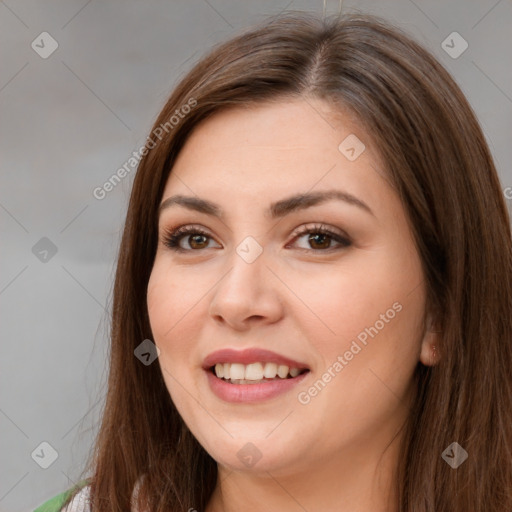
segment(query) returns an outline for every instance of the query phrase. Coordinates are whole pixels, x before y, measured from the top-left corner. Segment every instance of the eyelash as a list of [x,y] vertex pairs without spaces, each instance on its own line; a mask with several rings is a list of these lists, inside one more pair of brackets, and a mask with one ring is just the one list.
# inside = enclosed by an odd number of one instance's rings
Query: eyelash
[[[190,226],[183,226],[173,230],[164,232],[163,242],[165,246],[174,251],[183,253],[188,252],[198,252],[205,249],[184,249],[179,246],[181,239],[187,235],[201,235],[211,239],[212,237],[204,230],[198,227]],[[312,226],[306,226],[294,234],[294,240],[301,237],[306,234],[318,234],[325,235],[342,245],[337,248],[330,247],[326,249],[300,249],[305,252],[329,252],[342,249],[349,247],[352,243],[349,238],[333,231],[320,224]]]

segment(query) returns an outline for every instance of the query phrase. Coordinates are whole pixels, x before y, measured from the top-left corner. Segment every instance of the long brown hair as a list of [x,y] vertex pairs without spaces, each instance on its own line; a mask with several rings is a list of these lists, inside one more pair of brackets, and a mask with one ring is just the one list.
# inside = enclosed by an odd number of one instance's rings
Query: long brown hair
[[[509,218],[494,163],[473,110],[452,78],[434,57],[404,33],[374,16],[355,14],[325,18],[296,12],[275,17],[215,48],[180,81],[154,124],[148,151],[141,160],[134,182],[119,254],[114,288],[108,392],[96,445],[87,466],[94,512],[127,511],[135,484],[143,475],[139,506],[151,512],[204,510],[216,485],[217,465],[187,428],[173,404],[157,363],[145,367],[133,352],[144,339],[153,339],[148,318],[146,291],[156,251],[158,235],[157,211],[169,173],[188,135],[203,119],[223,109],[266,101],[284,101],[288,98],[321,98],[334,107],[352,111],[381,152],[389,181],[393,184],[407,214],[423,266],[428,309],[436,313],[440,333],[440,363],[431,368],[418,363],[415,374],[416,396],[405,428],[398,477],[399,510],[414,512],[500,512],[512,509],[512,249]],[[469,458],[455,470],[440,455],[454,441],[465,449]]]

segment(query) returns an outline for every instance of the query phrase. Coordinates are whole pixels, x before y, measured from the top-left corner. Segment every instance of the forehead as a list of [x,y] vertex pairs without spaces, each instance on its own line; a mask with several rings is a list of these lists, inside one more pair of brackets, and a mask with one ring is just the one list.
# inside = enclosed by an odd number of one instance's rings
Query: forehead
[[[331,107],[320,100],[302,99],[260,104],[254,106],[232,108],[218,112],[197,126],[191,134],[175,162],[164,191],[164,197],[176,193],[191,195],[225,197],[226,201],[238,198],[262,202],[299,192],[308,192],[316,189],[339,188],[355,195],[365,196],[371,202],[371,196],[377,193],[371,189],[382,185],[382,165],[375,147],[354,117],[345,112],[333,111]],[[344,152],[347,148],[346,140],[358,150],[365,148],[355,160],[350,160]]]
[[[345,112],[336,112],[326,103],[317,99],[296,99],[278,102],[269,102],[242,107],[234,107],[220,111],[203,121],[194,129],[180,155],[180,159],[184,159],[187,147],[193,146],[194,152],[198,151],[219,154],[227,152],[234,154],[238,152],[257,154],[261,156],[268,152],[277,154],[281,152],[287,160],[299,160],[305,152],[328,152],[326,156],[337,155],[340,136],[357,133],[362,140],[368,138],[362,131],[354,117]],[[187,159],[194,155],[187,154]]]

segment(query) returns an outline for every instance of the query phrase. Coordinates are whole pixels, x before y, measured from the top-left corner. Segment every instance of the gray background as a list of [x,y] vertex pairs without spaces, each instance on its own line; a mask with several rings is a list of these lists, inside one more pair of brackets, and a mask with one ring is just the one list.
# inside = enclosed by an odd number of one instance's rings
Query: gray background
[[[108,317],[116,256],[134,170],[101,201],[92,196],[93,190],[104,183],[144,142],[154,120],[176,82],[208,48],[267,15],[290,9],[324,12],[323,0],[240,1],[228,0],[130,1],[124,0],[22,1],[8,0],[0,3],[0,111],[1,177],[0,200],[1,248],[0,299],[1,315],[0,447],[2,470],[0,481],[0,511],[32,510],[37,505],[75,483],[95,433],[105,391]],[[342,11],[358,10],[379,14],[415,35],[452,72],[479,117],[497,164],[509,208],[512,201],[512,153],[512,75],[510,61],[512,42],[512,4],[510,0],[450,1],[434,0],[346,1]],[[456,30],[470,46],[456,59],[442,48],[442,42]],[[32,40],[49,50],[48,40],[42,44],[38,36],[46,30],[58,43],[58,49],[45,60],[31,47]],[[46,470],[39,465],[51,462],[51,450],[39,443],[48,442],[59,455]],[[338,1],[329,1],[324,11],[329,14],[337,11]]]

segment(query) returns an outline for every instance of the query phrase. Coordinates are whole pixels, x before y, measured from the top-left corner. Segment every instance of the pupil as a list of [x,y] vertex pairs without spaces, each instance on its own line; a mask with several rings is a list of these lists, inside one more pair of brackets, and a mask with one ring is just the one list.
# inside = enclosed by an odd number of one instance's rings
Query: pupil
[[[191,237],[192,243],[190,243],[191,247],[194,247],[196,245],[194,241],[195,239],[199,238],[203,238],[203,244],[204,242],[205,236],[203,235],[194,235]],[[199,242],[199,245],[201,245],[201,242]]]
[[[315,244],[318,242],[314,240],[314,239],[319,237],[324,239],[324,242],[327,238],[328,239],[328,235],[322,234],[313,234],[312,236],[311,234],[309,240]],[[323,248],[326,244],[325,243],[320,245],[322,245]],[[327,243],[327,247],[329,244],[329,243]],[[328,242],[328,240],[326,241]]]

